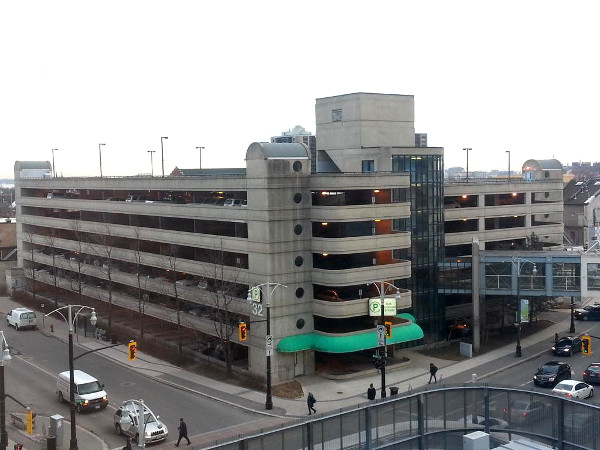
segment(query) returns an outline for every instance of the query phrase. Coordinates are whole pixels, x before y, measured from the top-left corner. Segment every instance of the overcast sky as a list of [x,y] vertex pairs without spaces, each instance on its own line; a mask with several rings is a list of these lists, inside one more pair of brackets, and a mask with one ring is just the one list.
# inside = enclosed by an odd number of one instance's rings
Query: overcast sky
[[154,174],[160,173],[161,135],[170,138],[164,142],[165,169],[198,167],[198,146],[205,147],[202,157],[203,167],[244,167],[245,150],[254,141],[265,141],[298,124],[315,133],[314,99],[357,92],[415,95],[416,131],[427,133],[430,146],[445,147],[445,167],[466,166],[464,147],[470,147],[469,170],[507,170],[509,149],[513,171],[529,158],[558,158],[564,165],[573,161],[600,161],[600,138],[599,1],[511,1],[294,1],[71,1],[3,1],[0,6],[0,178],[12,178],[14,160],[51,160],[54,147],[57,173],[67,176],[99,175],[98,144],[102,142],[103,175],[132,175],[151,172],[149,150],[154,150]]

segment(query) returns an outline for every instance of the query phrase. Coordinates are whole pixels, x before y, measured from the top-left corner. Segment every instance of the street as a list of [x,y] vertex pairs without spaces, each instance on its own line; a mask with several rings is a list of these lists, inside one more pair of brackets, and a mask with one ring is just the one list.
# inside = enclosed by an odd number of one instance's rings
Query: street
[[[142,399],[157,414],[169,429],[168,441],[176,440],[179,418],[184,417],[187,423],[190,436],[231,426],[251,422],[261,416],[228,405],[163,384],[92,352],[75,361],[75,367],[92,375],[104,384],[109,398],[109,406],[104,410],[77,414],[77,424],[97,434],[112,448],[124,444],[125,438],[116,435],[113,424],[113,413],[123,401],[129,399]],[[58,373],[68,369],[68,344],[56,338],[46,336],[37,330],[15,330],[7,325],[4,316],[1,326],[14,358],[5,370],[6,392],[32,408],[35,413],[42,416],[61,415],[68,421],[70,416],[69,406],[58,402],[56,391],[56,378]],[[24,412],[20,406],[7,398],[6,412]],[[78,345],[75,337],[74,357],[84,352]],[[65,427],[66,440],[70,429]]]

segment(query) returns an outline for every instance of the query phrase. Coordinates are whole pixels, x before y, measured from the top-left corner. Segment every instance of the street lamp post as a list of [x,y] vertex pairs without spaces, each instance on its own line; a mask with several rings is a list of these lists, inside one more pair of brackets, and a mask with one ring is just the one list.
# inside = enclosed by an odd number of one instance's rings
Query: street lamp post
[[[395,299],[397,304],[401,298],[400,289],[391,283],[381,280],[378,282],[369,283],[374,285],[378,289],[380,296],[381,326],[385,326],[385,299],[386,287],[392,287],[396,289]],[[378,349],[380,360],[381,382],[381,398],[386,398],[386,381],[385,377],[386,373],[387,351],[386,335],[384,332],[382,344]]]
[[201,146],[197,146],[196,149],[199,150],[199,169],[203,168],[202,167],[201,165],[202,157],[201,159],[202,153],[202,152],[205,147]]
[[[248,291],[247,300],[250,302],[260,302],[261,298],[261,293],[266,291],[266,300],[265,304],[266,308],[266,347],[272,345],[273,339],[271,335],[270,322],[270,314],[271,298],[273,293],[277,287],[282,287],[287,288],[287,286],[276,282],[268,282],[250,287]],[[271,368],[271,360],[272,348],[266,348],[267,363],[266,372],[266,395],[265,410],[273,410],[272,393]]]
[[58,150],[59,149],[52,149],[52,166],[54,177],[55,179],[56,177],[55,163],[54,152]]
[[146,152],[150,153],[151,161],[151,175],[153,178],[153,153],[157,152],[155,151],[148,151]]
[[101,147],[106,145],[104,143],[100,143],[98,144],[99,148],[99,155],[100,173],[100,177],[103,177],[102,166],[102,160]]
[[0,371],[0,450],[6,450],[8,445],[8,437],[6,429],[5,392],[5,388],[4,367],[9,363],[12,358],[6,341],[4,336],[4,332],[0,330],[0,344],[1,348]]
[[164,177],[164,154],[163,141],[166,139],[168,139],[168,137],[161,137],[161,152],[162,170],[162,177]]
[[467,158],[466,161],[466,181],[468,184],[469,180],[469,151],[473,150],[470,148],[463,148],[463,151],[466,151]]
[[[73,335],[75,323],[80,312],[84,309],[89,309],[92,311],[90,319],[90,323],[95,326],[97,319],[95,309],[87,306],[77,305],[67,305],[49,312],[44,316],[48,316],[56,312],[64,319],[67,325],[69,341],[69,361],[70,383],[69,389],[70,401],[71,436],[69,450],[78,450],[76,431],[76,415],[75,394],[74,371],[73,342]],[[72,310],[72,306],[78,307],[80,309],[73,315]],[[67,317],[65,317],[61,310],[67,309]]]
[[[522,357],[521,338],[521,311],[520,288],[520,279],[521,265],[519,261],[521,260],[523,264],[528,263],[532,264],[532,277],[537,274],[537,269],[535,263],[531,261],[527,260],[523,260],[519,258],[516,258],[517,278],[517,337],[515,355],[517,357]],[[511,260],[511,263],[515,264],[515,260]],[[533,284],[533,278],[532,281]]]
[[510,169],[511,164],[510,155],[511,151],[510,150],[506,150],[508,151],[504,151],[508,154],[508,178],[510,181],[511,173],[511,167]]
[[571,296],[570,313],[570,326],[569,333],[575,333],[574,313],[574,298],[575,297]]

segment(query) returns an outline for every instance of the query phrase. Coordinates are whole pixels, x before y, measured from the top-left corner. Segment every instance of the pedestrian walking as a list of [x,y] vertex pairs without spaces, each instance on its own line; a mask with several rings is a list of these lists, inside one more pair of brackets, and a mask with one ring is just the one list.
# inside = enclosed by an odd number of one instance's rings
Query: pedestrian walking
[[376,390],[373,385],[372,383],[371,383],[367,391],[367,396],[369,400],[374,400],[376,397]]
[[180,418],[180,423],[178,427],[179,435],[177,442],[173,445],[178,446],[182,438],[185,438],[187,441],[187,445],[190,445],[191,443],[188,436],[187,431],[187,426],[183,418]]
[[437,378],[436,374],[438,370],[438,368],[432,363],[430,363],[430,378],[428,382],[428,384],[432,384],[431,383],[432,378],[434,381],[434,383],[437,383]]
[[309,392],[308,395],[307,399],[307,403],[309,415],[313,414],[311,413],[316,413],[316,409],[314,407],[315,402],[316,404],[316,400],[315,398],[311,392]]

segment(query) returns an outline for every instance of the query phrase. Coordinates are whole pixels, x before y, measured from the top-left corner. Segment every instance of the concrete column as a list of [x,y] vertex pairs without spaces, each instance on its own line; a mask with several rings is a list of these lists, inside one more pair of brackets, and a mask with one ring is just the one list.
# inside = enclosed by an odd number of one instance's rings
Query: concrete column
[[473,238],[472,243],[472,297],[473,319],[473,351],[477,354],[480,350],[480,315],[479,292],[479,242],[477,238]]

